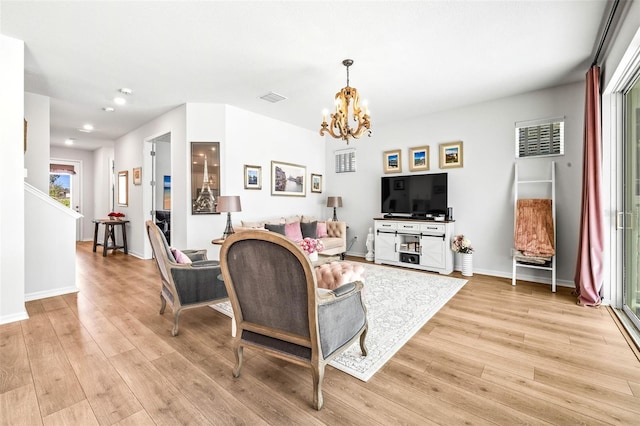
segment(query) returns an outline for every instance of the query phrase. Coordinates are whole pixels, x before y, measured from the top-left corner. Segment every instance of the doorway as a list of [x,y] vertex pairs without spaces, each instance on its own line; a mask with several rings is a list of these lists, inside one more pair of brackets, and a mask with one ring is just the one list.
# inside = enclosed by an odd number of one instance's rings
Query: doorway
[[[82,214],[82,191],[81,186],[82,162],[70,160],[50,159],[49,192],[50,197],[67,207],[72,209]],[[82,241],[82,224],[83,226],[82,217],[76,221],[76,241]]]
[[156,223],[163,233],[166,239],[168,244],[171,244],[171,142],[171,133],[167,133],[149,140],[151,144],[151,174],[152,178],[151,187],[151,219]]

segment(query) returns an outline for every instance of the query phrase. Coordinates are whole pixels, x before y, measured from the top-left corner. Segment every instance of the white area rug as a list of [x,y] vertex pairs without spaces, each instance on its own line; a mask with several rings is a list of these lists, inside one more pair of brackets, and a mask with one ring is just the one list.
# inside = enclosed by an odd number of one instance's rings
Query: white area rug
[[[365,288],[364,295],[369,327],[366,342],[368,354],[365,358],[361,355],[359,341],[355,342],[351,347],[330,362],[330,365],[363,381],[369,380],[416,332],[466,284],[467,280],[414,271],[415,270],[393,268],[371,264],[362,264],[365,269]],[[211,306],[226,315],[231,316],[232,310],[229,301]]]

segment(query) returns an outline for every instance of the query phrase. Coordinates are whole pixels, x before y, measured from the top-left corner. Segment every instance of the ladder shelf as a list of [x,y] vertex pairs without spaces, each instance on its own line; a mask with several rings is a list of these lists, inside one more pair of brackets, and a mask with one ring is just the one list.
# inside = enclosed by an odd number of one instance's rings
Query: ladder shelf
[[557,247],[556,240],[556,196],[555,161],[550,162],[550,179],[519,180],[518,167],[518,163],[515,164],[514,189],[514,234],[517,226],[516,220],[517,216],[517,206],[519,198],[519,185],[526,184],[546,184],[551,186],[551,199],[553,230],[553,245],[556,252],[551,258],[550,264],[534,264],[518,261],[515,255],[512,256],[512,286],[516,285],[517,268],[524,268],[551,271],[551,280],[552,292],[556,292],[556,277],[557,273],[556,264]]

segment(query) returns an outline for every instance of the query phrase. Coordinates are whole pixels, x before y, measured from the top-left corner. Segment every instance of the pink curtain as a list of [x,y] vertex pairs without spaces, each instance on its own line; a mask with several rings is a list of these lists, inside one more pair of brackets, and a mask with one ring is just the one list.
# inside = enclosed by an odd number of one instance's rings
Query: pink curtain
[[600,95],[600,69],[597,65],[593,65],[586,74],[586,82],[584,141],[582,191],[582,202],[580,230],[577,262],[574,280],[579,304],[587,306],[599,306],[601,301],[600,290],[602,286],[603,274],[604,246],[604,226],[601,193],[601,118]]

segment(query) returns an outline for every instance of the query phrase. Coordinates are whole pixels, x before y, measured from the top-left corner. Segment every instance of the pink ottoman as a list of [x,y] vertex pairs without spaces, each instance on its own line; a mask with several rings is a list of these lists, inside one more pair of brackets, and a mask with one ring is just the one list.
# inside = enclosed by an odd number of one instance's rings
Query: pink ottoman
[[344,284],[356,281],[363,281],[364,267],[360,264],[341,261],[333,261],[335,262],[326,263],[316,267],[315,269],[318,288],[322,288],[332,290]]

